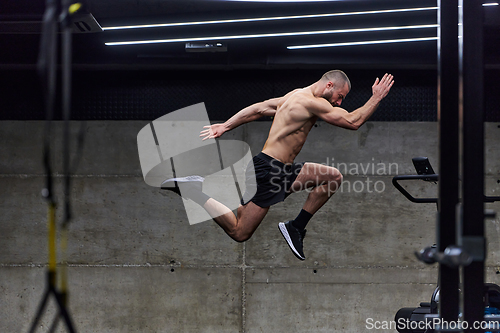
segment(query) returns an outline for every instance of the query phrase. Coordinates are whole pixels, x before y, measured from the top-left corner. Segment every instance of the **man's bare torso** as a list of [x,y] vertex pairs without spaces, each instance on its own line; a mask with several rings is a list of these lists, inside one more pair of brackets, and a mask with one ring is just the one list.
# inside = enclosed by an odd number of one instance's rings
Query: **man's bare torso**
[[308,88],[295,90],[282,97],[278,104],[277,110],[266,142],[263,149],[264,153],[284,163],[292,163],[306,141],[307,136],[317,119],[315,115],[308,111],[305,105],[307,100],[312,98],[316,98]]

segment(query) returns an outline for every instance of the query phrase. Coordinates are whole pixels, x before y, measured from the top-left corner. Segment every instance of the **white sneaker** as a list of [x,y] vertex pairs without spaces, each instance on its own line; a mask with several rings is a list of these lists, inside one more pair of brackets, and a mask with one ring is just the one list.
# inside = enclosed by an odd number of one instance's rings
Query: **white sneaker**
[[173,188],[177,187],[176,183],[177,183],[198,182],[203,183],[204,179],[203,177],[195,175],[191,176],[174,178],[172,178],[168,179],[162,182],[161,187],[162,188]]

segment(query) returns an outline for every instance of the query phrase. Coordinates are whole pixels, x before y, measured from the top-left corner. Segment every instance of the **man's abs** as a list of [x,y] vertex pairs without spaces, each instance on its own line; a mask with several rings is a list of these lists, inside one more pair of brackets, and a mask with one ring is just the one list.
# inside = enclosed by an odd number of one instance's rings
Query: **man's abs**
[[301,105],[297,101],[293,101],[294,98],[298,98],[300,96],[291,96],[291,100],[287,101],[280,107],[276,113],[275,118],[271,127],[268,138],[264,147],[263,152],[285,163],[291,163],[295,158],[302,148],[309,132],[316,121],[317,118],[310,113]]

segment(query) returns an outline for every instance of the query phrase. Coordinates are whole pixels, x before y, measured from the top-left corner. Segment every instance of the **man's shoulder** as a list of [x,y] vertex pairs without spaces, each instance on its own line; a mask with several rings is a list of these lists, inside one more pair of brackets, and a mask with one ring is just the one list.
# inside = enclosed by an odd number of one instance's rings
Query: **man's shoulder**
[[313,95],[310,91],[303,89],[297,89],[292,91],[288,94],[288,98],[294,100],[294,102],[309,101],[314,101],[319,100],[319,98]]
[[305,111],[314,113],[314,110],[324,109],[331,105],[329,103],[325,98],[315,96],[310,90],[306,89],[295,89],[284,96],[280,104],[285,106],[285,109],[293,108],[296,112],[299,109],[295,108],[298,106]]
[[329,102],[324,98],[316,96],[309,92],[297,92],[296,97],[296,101],[307,108],[311,108],[324,107],[326,102],[329,106]]
[[285,95],[282,98],[282,99],[287,100],[291,98],[301,94],[301,92],[302,94],[304,89],[298,88],[299,89],[295,89],[289,92]]

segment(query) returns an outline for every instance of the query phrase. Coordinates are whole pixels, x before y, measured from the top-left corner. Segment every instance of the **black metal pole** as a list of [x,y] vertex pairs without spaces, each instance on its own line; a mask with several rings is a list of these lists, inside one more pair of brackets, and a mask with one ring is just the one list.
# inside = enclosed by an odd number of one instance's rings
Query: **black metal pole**
[[62,24],[62,100],[63,98],[62,105],[64,124],[63,141],[63,171],[65,176],[64,191],[65,204],[64,211],[63,227],[66,227],[71,218],[71,214],[69,201],[70,181],[70,133],[69,123],[71,115],[71,100],[72,78],[72,33],[71,29],[69,8],[71,1],[67,0],[63,0],[63,13],[61,18]]
[[[46,180],[46,186],[42,191],[43,196],[47,199],[49,207],[49,225],[50,221],[51,210],[55,210],[56,203],[53,193],[53,184],[51,162],[51,125],[53,118],[56,93],[57,37],[57,16],[58,8],[56,0],[46,0],[46,8],[43,19],[42,26],[42,33],[37,64],[37,70],[40,78],[44,96],[46,117],[46,122],[43,143],[43,162]],[[52,292],[52,287],[56,281],[55,272],[50,266],[50,247],[49,249],[49,267],[47,270],[47,286],[34,319],[30,326],[29,332],[35,332],[47,304],[48,299]]]
[[463,91],[463,121],[461,125],[463,136],[463,235],[462,245],[475,256],[472,264],[463,268],[463,306],[464,320],[469,324],[466,332],[478,332],[482,330],[472,328],[474,322],[482,322],[484,315],[484,262],[486,254],[484,232],[484,106],[483,89],[484,81],[483,38],[483,13],[482,0],[463,0],[463,57],[461,61],[461,68]]
[[[458,115],[459,86],[458,19],[458,0],[440,0],[438,18],[440,23],[438,49],[438,110],[440,153],[439,158],[440,162],[439,169],[439,212],[437,232],[437,243],[439,252],[443,252],[448,246],[456,244],[456,207],[459,201],[459,122]],[[456,322],[459,313],[458,309],[459,303],[459,268],[451,268],[443,264],[439,264],[439,282],[440,288],[439,311],[442,321]]]

